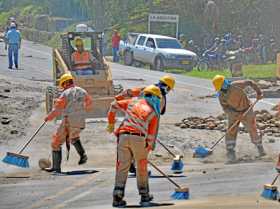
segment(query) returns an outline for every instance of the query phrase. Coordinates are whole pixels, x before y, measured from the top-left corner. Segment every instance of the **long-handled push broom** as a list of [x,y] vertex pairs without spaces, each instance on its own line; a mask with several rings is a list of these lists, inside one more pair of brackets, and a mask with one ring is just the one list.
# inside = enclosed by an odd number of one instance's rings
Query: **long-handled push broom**
[[241,115],[240,119],[236,120],[234,124],[228,129],[227,129],[226,133],[211,146],[211,148],[207,148],[202,146],[199,146],[194,149],[193,156],[195,158],[204,158],[208,156],[212,153],[214,149],[223,139],[230,131],[238,125],[241,121],[257,103],[260,100],[255,100],[255,101],[248,109],[248,110]]
[[279,192],[277,186],[273,185],[275,184],[277,180],[280,175],[280,173],[278,173],[276,177],[274,179],[271,184],[266,184],[264,185],[264,189],[261,195],[263,197],[267,199],[273,200],[277,200],[277,199],[279,196]]
[[168,176],[162,171],[154,164],[150,161],[148,161],[149,164],[160,173],[174,185],[176,186],[175,191],[175,192],[170,196],[174,199],[178,200],[189,199],[189,188],[183,188],[180,186]]
[[156,141],[159,143],[171,156],[172,154],[173,160],[172,164],[171,169],[173,172],[174,173],[178,174],[183,172],[184,164],[182,161],[183,156],[181,155],[177,155],[172,152],[168,147],[159,140]]
[[29,156],[21,155],[21,154],[34,138],[43,127],[46,123],[45,121],[44,123],[42,123],[40,127],[36,130],[32,137],[28,140],[20,150],[20,151],[16,153],[8,152],[7,153],[3,160],[2,160],[3,162],[8,164],[13,165],[20,167],[27,168],[29,167],[29,163],[28,160]]

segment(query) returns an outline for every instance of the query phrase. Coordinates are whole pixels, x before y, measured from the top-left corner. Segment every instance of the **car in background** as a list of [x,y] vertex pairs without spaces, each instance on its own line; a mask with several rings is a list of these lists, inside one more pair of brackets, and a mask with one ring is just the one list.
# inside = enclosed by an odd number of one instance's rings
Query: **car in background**
[[137,34],[133,33],[134,38],[129,38],[129,33],[127,44],[121,47],[123,52],[122,52],[125,65],[131,65],[135,62],[139,62],[145,64],[149,64],[151,68],[158,71],[162,71],[167,68],[178,68],[183,69],[187,71],[191,71],[198,61],[198,57],[195,53],[190,51],[183,48],[179,41],[175,38],[166,36],[151,34]]

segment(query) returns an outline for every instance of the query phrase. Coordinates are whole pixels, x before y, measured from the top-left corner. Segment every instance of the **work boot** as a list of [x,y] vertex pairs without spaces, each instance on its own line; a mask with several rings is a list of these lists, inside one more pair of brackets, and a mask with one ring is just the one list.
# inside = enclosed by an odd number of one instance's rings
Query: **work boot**
[[78,138],[78,140],[73,143],[73,144],[77,151],[80,156],[80,159],[78,163],[80,165],[86,163],[88,158],[82,145],[80,140]]
[[115,196],[114,195],[113,200],[112,206],[118,208],[125,208],[127,203],[126,204],[126,200],[125,202],[121,197]]
[[227,159],[228,157],[227,163],[230,164],[237,162],[236,161],[236,157],[235,150],[233,149],[228,149],[227,152]]
[[275,168],[279,174],[280,172],[280,153],[279,155],[278,162]]
[[124,188],[122,187],[115,187],[113,193],[113,201],[112,206],[114,207],[121,208],[125,208],[126,206],[126,201],[123,200],[124,194]]
[[142,207],[148,207],[152,206],[151,200],[152,202],[153,198],[153,195],[147,194],[143,195],[141,195],[141,199],[140,204]]
[[265,152],[262,144],[258,145],[257,144],[257,148],[259,153],[259,157],[262,157],[266,155],[266,153]]
[[62,155],[62,151],[60,150],[58,151],[52,151],[52,166],[53,167],[49,168],[44,169],[48,172],[61,173],[61,165]]

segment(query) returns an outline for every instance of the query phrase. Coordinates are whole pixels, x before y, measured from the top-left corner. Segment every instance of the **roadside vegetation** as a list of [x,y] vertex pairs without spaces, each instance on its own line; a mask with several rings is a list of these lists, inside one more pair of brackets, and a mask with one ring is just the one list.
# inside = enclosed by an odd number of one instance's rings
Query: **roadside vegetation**
[[[243,68],[243,74],[245,78],[250,78],[254,79],[259,78],[274,78],[276,75],[276,64],[267,64],[265,65],[244,65]],[[175,69],[175,70],[170,69],[166,71],[172,73],[174,73],[183,74],[188,76],[202,78],[207,79],[211,79],[216,75],[218,74],[223,75],[226,77],[231,77],[231,73],[228,69],[224,70],[219,70],[199,71],[196,69],[190,72],[186,72],[183,70],[179,69]]]

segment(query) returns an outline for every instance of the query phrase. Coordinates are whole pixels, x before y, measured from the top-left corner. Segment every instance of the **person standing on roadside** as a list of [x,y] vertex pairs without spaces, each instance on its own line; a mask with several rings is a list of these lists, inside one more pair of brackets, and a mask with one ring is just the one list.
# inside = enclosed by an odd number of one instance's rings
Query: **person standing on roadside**
[[116,30],[113,31],[112,40],[112,50],[113,58],[113,62],[119,62],[119,54],[118,56],[119,47],[121,39],[121,37],[118,31]]
[[12,70],[13,69],[13,65],[15,65],[15,68],[18,69],[18,53],[21,46],[21,35],[17,28],[16,24],[13,21],[10,25],[10,29],[8,31],[5,36],[6,41],[5,50],[9,50],[8,51],[9,67],[8,68]]

